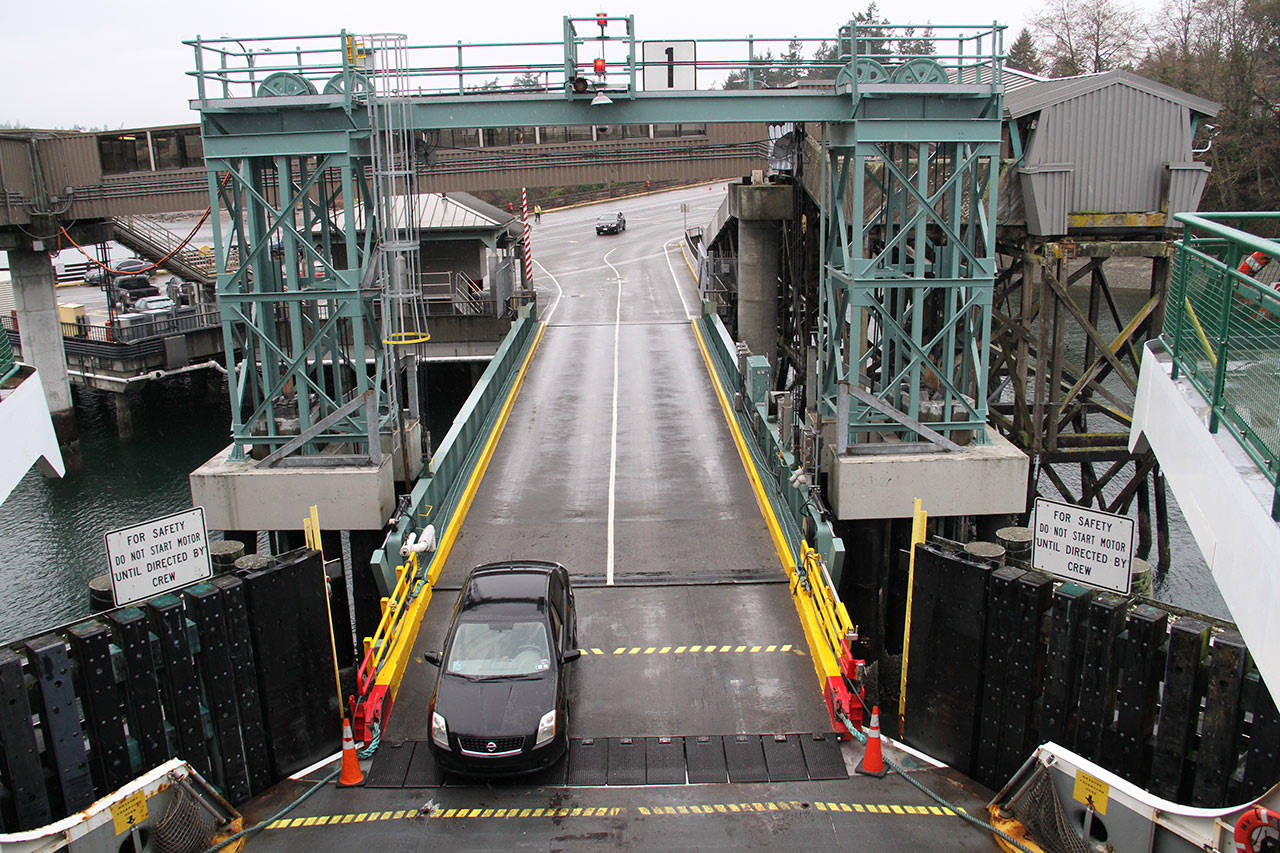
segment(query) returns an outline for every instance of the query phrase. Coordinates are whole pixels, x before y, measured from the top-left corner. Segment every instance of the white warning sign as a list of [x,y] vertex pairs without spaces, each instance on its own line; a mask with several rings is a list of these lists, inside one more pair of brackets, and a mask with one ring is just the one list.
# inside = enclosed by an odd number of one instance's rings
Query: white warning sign
[[1132,518],[1037,497],[1033,519],[1034,541],[1032,563],[1035,568],[1065,580],[1077,582],[1127,595],[1130,588],[1130,570],[1133,547],[1134,523]]
[[203,509],[197,508],[109,532],[105,536],[115,606],[121,606],[164,593],[213,576]]

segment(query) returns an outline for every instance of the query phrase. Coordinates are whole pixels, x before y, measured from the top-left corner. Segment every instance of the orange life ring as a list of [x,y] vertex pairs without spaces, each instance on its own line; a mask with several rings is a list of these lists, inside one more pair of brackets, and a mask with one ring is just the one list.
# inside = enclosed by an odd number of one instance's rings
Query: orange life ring
[[1255,252],[1244,258],[1236,270],[1243,274],[1254,276],[1269,264],[1271,257],[1260,250]]
[[[1254,278],[1270,263],[1272,257],[1261,251],[1255,251],[1243,259],[1237,268],[1238,273]],[[1259,320],[1270,317],[1270,313],[1246,295],[1236,293],[1235,299],[1247,308],[1256,308],[1250,319]],[[1280,291],[1280,281],[1272,284],[1273,290]]]
[[1233,836],[1237,853],[1258,853],[1260,847],[1254,843],[1259,830],[1269,830],[1273,838],[1280,839],[1280,813],[1265,808],[1261,806],[1255,806],[1250,808],[1243,813],[1236,823]]

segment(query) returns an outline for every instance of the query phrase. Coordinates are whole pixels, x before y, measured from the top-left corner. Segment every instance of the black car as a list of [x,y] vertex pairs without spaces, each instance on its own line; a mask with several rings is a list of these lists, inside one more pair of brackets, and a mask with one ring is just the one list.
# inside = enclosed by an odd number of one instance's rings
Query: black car
[[625,218],[621,212],[608,214],[597,217],[595,224],[596,235],[602,235],[607,233],[616,234],[626,230],[626,223]]
[[427,652],[425,659],[440,668],[428,714],[431,750],[443,769],[467,775],[519,774],[537,771],[558,762],[567,749],[568,708],[565,665],[578,658],[574,599],[567,570],[558,563],[528,560],[488,564],[472,569],[459,596],[442,652]]

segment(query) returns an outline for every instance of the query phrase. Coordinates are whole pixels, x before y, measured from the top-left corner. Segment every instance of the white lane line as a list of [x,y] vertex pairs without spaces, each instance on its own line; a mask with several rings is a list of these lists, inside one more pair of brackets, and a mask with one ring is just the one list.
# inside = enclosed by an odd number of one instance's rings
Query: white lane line
[[669,247],[673,244],[678,243],[678,240],[671,240],[663,245],[663,254],[672,277],[676,290],[686,314],[686,319],[691,320],[695,318],[690,310],[671,262],[669,251]]
[[[652,253],[652,254],[629,258],[618,262],[614,265],[617,267],[639,263],[658,258],[663,256],[663,253]],[[560,275],[567,277],[572,275],[585,274],[589,273],[598,274],[598,266],[583,267],[565,270],[562,269]]]
[[549,324],[551,317],[557,309],[563,295],[561,287],[555,276],[535,258],[534,263],[548,276],[555,286],[557,293],[556,299],[543,321]]
[[606,585],[614,585],[616,472],[618,424],[619,373],[619,350],[622,280],[620,273],[609,260],[609,256],[616,248],[606,253],[603,259],[613,272],[617,283],[617,298],[615,314],[613,357],[613,373],[611,441],[609,473],[607,530],[606,571]]

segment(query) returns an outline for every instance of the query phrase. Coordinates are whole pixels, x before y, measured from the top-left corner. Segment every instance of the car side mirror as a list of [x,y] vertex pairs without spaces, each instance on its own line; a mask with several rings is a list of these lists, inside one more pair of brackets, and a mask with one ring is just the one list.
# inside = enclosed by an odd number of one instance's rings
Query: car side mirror
[[562,662],[566,663],[574,661],[581,657],[581,649],[571,649],[564,652],[561,658]]
[[438,667],[442,664],[442,656],[441,652],[432,650],[424,652],[424,660],[428,663]]

